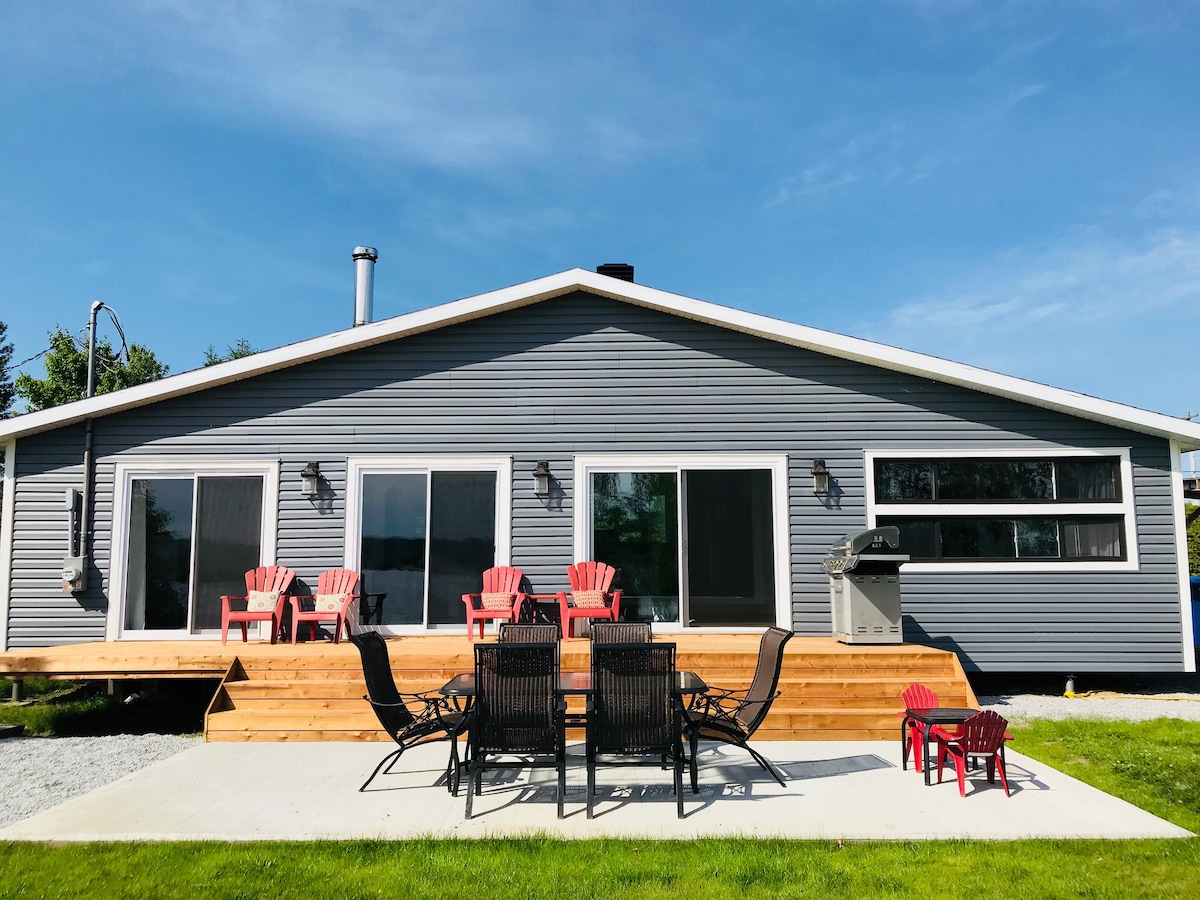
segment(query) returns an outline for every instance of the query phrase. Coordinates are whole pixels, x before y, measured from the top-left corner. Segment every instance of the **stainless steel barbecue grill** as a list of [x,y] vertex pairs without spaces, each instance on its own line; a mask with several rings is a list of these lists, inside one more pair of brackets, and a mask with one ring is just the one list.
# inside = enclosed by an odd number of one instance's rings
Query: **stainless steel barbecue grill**
[[910,556],[897,552],[900,530],[893,525],[848,534],[831,549],[821,567],[829,574],[833,637],[846,644],[880,644],[903,643],[899,568]]

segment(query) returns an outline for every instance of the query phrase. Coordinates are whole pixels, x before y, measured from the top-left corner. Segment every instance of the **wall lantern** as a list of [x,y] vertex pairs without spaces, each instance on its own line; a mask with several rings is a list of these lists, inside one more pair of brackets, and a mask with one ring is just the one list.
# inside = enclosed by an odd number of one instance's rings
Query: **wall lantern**
[[824,459],[814,459],[812,464],[811,473],[813,476],[813,490],[815,494],[822,495],[827,495],[830,491],[830,481],[831,477]]
[[313,462],[308,462],[301,472],[302,486],[302,492],[308,499],[313,500],[317,499],[319,495],[319,484],[321,477],[319,467],[319,463]]
[[550,492],[550,484],[551,476],[548,461],[543,460],[537,462],[533,473],[535,494],[542,496],[548,496]]

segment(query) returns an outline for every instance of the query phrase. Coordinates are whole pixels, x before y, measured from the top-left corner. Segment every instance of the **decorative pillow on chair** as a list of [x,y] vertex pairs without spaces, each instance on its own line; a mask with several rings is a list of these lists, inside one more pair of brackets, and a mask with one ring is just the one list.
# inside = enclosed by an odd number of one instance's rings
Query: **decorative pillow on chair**
[[273,612],[277,607],[281,592],[279,591],[260,591],[252,590],[248,592],[247,611],[252,612]]
[[606,592],[598,590],[592,590],[588,591],[574,591],[572,595],[574,606],[578,608],[602,608],[606,606],[605,600]]
[[511,609],[516,598],[516,594],[512,593],[496,592],[485,592],[480,594],[482,609],[497,611]]
[[325,612],[336,613],[340,611],[344,602],[349,595],[346,593],[338,594],[319,594],[315,595],[315,603],[314,607],[316,612]]

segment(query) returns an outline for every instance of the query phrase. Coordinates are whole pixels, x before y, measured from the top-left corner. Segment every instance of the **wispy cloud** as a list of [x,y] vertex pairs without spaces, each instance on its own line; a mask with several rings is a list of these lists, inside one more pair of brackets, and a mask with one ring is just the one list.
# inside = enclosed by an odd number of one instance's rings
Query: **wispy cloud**
[[1048,84],[1042,83],[1029,84],[1018,87],[1010,91],[996,106],[992,111],[991,115],[1002,115],[1028,100],[1045,92],[1048,88]]
[[[766,191],[766,207],[779,207],[819,191],[852,185],[868,190],[887,184],[902,185],[925,181],[971,158],[990,143],[1004,138],[1010,125],[1006,117],[1052,89],[1050,80],[1029,75],[1036,70],[1036,57],[1058,40],[1051,34],[1031,39],[1010,40],[995,47],[989,60],[954,84],[930,81],[884,66],[885,75],[862,83],[852,78],[847,80],[851,90],[858,89],[862,98],[846,95],[838,104],[845,110],[838,121],[827,121],[803,149],[799,168],[780,176]],[[994,15],[1004,20],[1008,14],[974,2],[916,5],[911,11],[918,17],[942,22],[953,21],[956,34],[975,29],[987,30]],[[853,112],[857,109],[877,110],[880,95],[891,98],[885,112]]]
[[[483,5],[364,0],[255,0],[195,3],[188,0],[144,0],[97,15],[68,7],[61,15],[23,16],[20,44],[26,58],[67,68],[92,68],[104,77],[149,70],[157,77],[138,79],[141,84],[158,84],[163,97],[251,127],[296,129],[336,142],[341,150],[395,162],[444,168],[495,169],[514,162],[539,163],[556,156],[621,163],[653,150],[674,115],[689,115],[674,85],[629,53],[609,73],[603,70],[604,57],[621,39],[620,28],[597,11],[575,6],[569,12],[537,7],[516,10]],[[639,99],[638,106],[579,103],[600,71],[614,93]],[[640,91],[626,89],[635,80]]]
[[[1121,400],[1124,381],[1135,370],[1140,384],[1153,383],[1156,370],[1167,380],[1178,353],[1187,353],[1180,328],[1200,310],[1200,231],[1161,230],[1132,241],[1085,234],[1039,250],[1019,249],[1002,254],[943,288],[895,307],[883,324],[862,322],[859,332],[872,339],[1066,387],[1090,384],[1095,392]],[[1142,405],[1156,405],[1143,398]]]
[[771,188],[766,204],[769,208],[781,206],[806,195],[855,184],[870,188],[886,183],[912,184],[931,178],[944,168],[958,164],[970,157],[977,147],[1003,131],[1002,120],[1016,108],[1049,90],[1049,83],[1039,82],[1021,85],[1007,90],[998,97],[990,95],[977,100],[971,110],[949,109],[924,113],[919,120],[914,117],[862,130],[843,140],[841,146],[820,156],[798,172],[785,175]]

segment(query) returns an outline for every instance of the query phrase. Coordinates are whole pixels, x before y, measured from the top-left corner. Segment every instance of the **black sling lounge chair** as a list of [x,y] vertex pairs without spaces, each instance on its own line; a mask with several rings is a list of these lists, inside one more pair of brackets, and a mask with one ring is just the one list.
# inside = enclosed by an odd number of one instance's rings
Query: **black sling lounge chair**
[[792,631],[771,627],[762,636],[755,673],[750,687],[744,691],[712,689],[697,699],[687,714],[685,728],[689,737],[692,790],[699,790],[696,757],[699,740],[713,740],[735,745],[747,750],[759,765],[786,788],[786,783],[776,767],[747,743],[766,717],[774,701],[779,695],[778,687],[785,644],[794,636]]
[[[450,756],[446,771],[447,789],[457,796],[461,769],[457,749],[457,739],[466,725],[466,717],[463,712],[454,709],[446,699],[434,692],[402,694],[397,690],[392,674],[386,643],[378,633],[368,632],[351,636],[351,640],[359,650],[368,694],[363,698],[370,704],[383,728],[399,746],[382,760],[360,788],[361,793],[385,767],[387,772],[406,750],[417,745],[447,738],[450,744]],[[406,703],[406,699],[421,705],[416,715]]]

